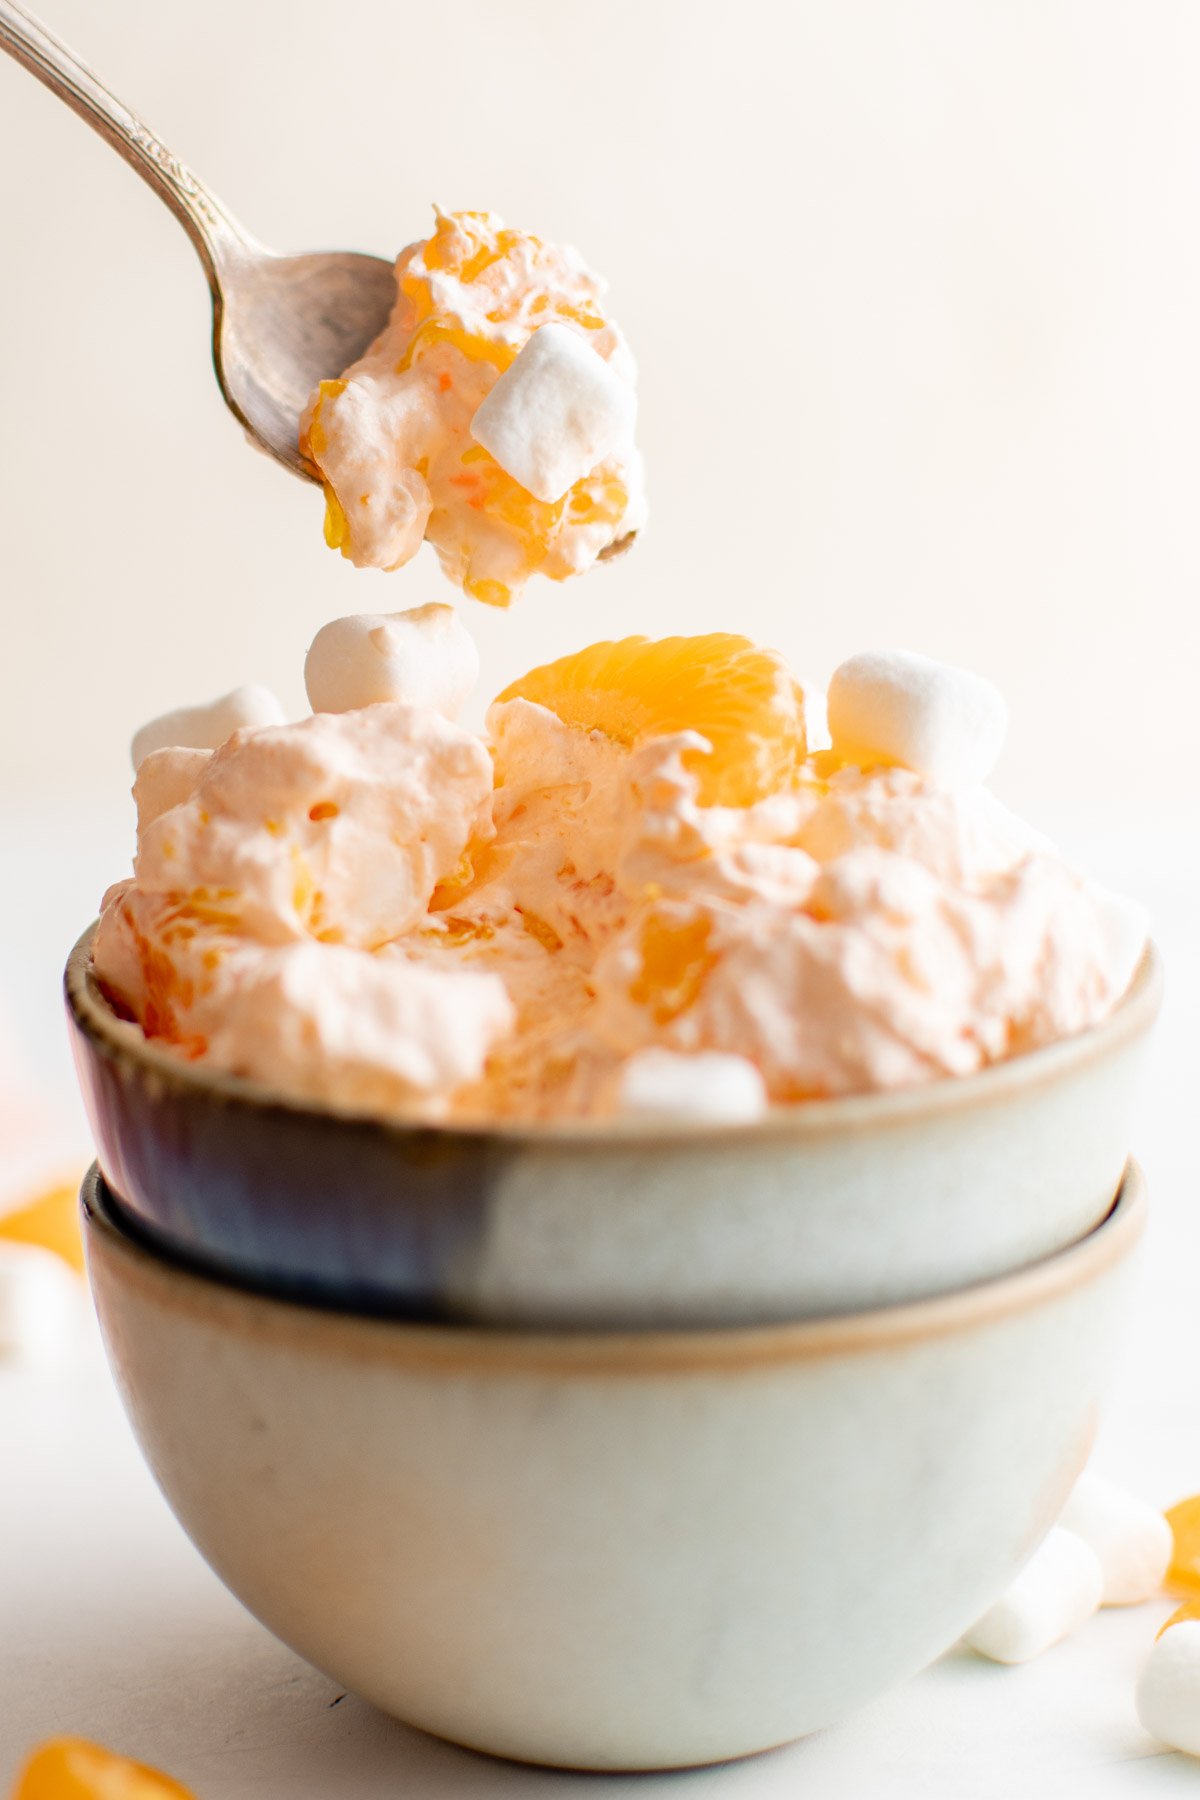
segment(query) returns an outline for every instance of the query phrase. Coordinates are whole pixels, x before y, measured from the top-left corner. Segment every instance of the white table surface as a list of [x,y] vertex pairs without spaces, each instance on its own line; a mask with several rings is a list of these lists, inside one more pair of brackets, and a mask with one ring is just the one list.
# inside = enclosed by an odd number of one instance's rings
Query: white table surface
[[[507,1765],[449,1747],[390,1720],[313,1671],[277,1643],[225,1592],[178,1528],[139,1458],[93,1332],[62,1370],[0,1369],[0,1795],[31,1744],[58,1732],[91,1736],[169,1770],[205,1800],[369,1800],[400,1794],[427,1800],[702,1797],[706,1800],[846,1800],[850,1796],[962,1800],[1079,1794],[1098,1800],[1200,1793],[1200,1764],[1162,1750],[1141,1731],[1132,1706],[1133,1681],[1168,1603],[1105,1613],[1040,1661],[1011,1671],[956,1653],[839,1727],[759,1759],[684,1775],[586,1778]],[[1094,831],[1058,834],[1092,871],[1149,901],[1168,966],[1169,992],[1135,1144],[1150,1179],[1153,1212],[1140,1296],[1123,1373],[1093,1465],[1161,1505],[1200,1488],[1197,1295],[1200,1291],[1195,1023],[1200,1005],[1200,822],[1191,818],[1116,834]],[[57,991],[62,955],[120,865],[130,833],[125,814],[63,807],[36,821],[31,812],[4,823],[13,868],[36,872],[26,888],[0,882],[0,993],[44,1086],[62,1103],[61,1153],[84,1160],[87,1139],[73,1094]]]

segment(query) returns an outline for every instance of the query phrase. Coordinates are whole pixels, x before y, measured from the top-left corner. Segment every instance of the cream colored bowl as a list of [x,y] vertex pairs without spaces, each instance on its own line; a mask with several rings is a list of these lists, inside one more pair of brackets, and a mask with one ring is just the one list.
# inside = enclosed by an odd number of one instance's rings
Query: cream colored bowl
[[779,1108],[759,1125],[663,1128],[597,1121],[471,1128],[375,1119],[288,1096],[172,1057],[115,1014],[96,982],[87,933],[70,957],[66,986],[77,1064],[102,1170],[124,1209],[158,1243],[226,1276],[337,1306],[505,1325],[624,1327],[768,1322],[914,1299],[1006,1273],[1077,1240],[1107,1213],[1129,1152],[1137,1072],[1161,995],[1161,964],[1151,950],[1117,1010],[1098,1027],[977,1074],[910,1089]]
[[486,1331],[358,1318],[286,1303],[203,1278],[143,1249],[115,1226],[101,1183],[84,1188],[88,1265],[107,1348],[136,1434],[168,1501],[210,1565],[273,1632],[341,1683],[416,1726],[499,1756],[592,1769],[647,1769],[696,1764],[750,1753],[826,1726],[943,1652],[1002,1589],[1053,1521],[1092,1443],[1146,1201],[1132,1164],[1115,1210],[1081,1243],[1023,1272],[923,1303],[790,1326],[626,1335]]

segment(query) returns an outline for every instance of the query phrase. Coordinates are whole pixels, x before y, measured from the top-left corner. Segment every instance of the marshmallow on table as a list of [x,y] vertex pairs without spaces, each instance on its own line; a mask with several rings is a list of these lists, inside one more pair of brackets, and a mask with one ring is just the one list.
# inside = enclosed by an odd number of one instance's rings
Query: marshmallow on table
[[704,1052],[687,1055],[652,1047],[635,1054],[621,1070],[616,1091],[616,1109],[619,1115],[650,1120],[721,1124],[751,1122],[764,1116],[769,1102],[761,1074],[747,1059],[730,1053]]
[[1100,1563],[1104,1581],[1102,1603],[1107,1606],[1139,1604],[1161,1589],[1172,1551],[1172,1532],[1165,1517],[1155,1508],[1097,1476],[1085,1472],[1070,1495],[1059,1522],[1089,1545]]
[[500,376],[474,414],[470,432],[504,470],[537,499],[557,502],[573,485],[632,437],[637,402],[633,387],[570,326],[550,322],[533,333],[509,368]]
[[382,702],[401,702],[435,711],[453,721],[478,678],[479,661],[476,645],[451,605],[432,603],[390,615],[360,614],[333,619],[318,632],[308,652],[305,665],[306,690],[314,712],[341,713]]
[[1003,1595],[964,1636],[964,1642],[972,1649],[994,1661],[1011,1664],[1029,1661],[1066,1637],[1100,1607],[1104,1583],[1100,1562],[1090,1547],[1072,1532],[1056,1525]]
[[283,708],[270,691],[261,685],[249,684],[237,688],[207,704],[178,709],[151,720],[135,734],[130,748],[135,772],[148,755],[159,749],[175,747],[215,750],[225,743],[235,730],[242,728],[259,728],[285,723]]
[[61,1257],[48,1249],[28,1243],[0,1242],[0,1359],[43,1364],[61,1361],[77,1341],[84,1315],[85,1291],[80,1281]]
[[879,762],[899,764],[947,786],[971,786],[985,780],[999,758],[1007,729],[1007,708],[999,691],[989,682],[971,672],[910,652],[896,650],[864,653],[848,659],[834,673],[827,694],[828,726],[835,753],[844,761],[868,765]]
[[1185,1620],[1164,1631],[1154,1644],[1135,1690],[1135,1705],[1140,1720],[1147,1732],[1172,1748],[1200,1757],[1200,1621]]

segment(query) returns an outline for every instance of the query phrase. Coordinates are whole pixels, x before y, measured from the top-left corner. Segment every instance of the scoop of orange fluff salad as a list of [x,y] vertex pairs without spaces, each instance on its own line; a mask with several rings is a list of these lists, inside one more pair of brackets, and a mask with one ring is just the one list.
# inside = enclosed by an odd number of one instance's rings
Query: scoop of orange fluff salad
[[376,694],[385,662],[393,696],[280,725],[240,727],[218,749],[165,746],[144,756],[134,785],[140,825],[134,876],[108,893],[95,942],[96,969],[118,1008],[150,1038],[180,1056],[304,1096],[410,1117],[547,1119],[677,1110],[747,1119],[767,1107],[959,1076],[1084,1028],[1103,1017],[1126,988],[1146,940],[1141,910],[1089,884],[980,785],[1003,735],[1003,703],[979,678],[901,654],[852,659],[830,687],[831,747],[809,750],[804,695],[779,655],[731,634],[603,643],[528,673],[491,704],[488,744],[418,698],[437,690],[460,627],[428,608],[319,636],[309,656],[310,690],[355,692],[355,676]]
[[327,543],[359,566],[392,570],[409,561],[427,537],[449,579],[475,599],[504,607],[537,572],[558,581],[581,572],[640,528],[645,518],[641,460],[633,444],[635,367],[625,341],[603,306],[603,285],[573,250],[506,227],[494,213],[438,213],[434,235],[405,249],[396,261],[397,297],[388,325],[359,361],[312,394],[302,420],[300,447],[325,482]]

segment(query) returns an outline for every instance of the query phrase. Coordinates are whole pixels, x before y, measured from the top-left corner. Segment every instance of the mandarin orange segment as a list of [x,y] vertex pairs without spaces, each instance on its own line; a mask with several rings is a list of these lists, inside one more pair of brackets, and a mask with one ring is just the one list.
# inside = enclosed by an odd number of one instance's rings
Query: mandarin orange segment
[[324,526],[325,542],[329,548],[342,550],[345,554],[349,536],[349,526],[346,514],[331,484],[327,482],[323,484],[326,507]]
[[711,924],[704,916],[682,919],[650,912],[642,924],[640,944],[642,964],[640,973],[630,987],[630,997],[636,1004],[648,1007],[657,1025],[669,1024],[697,1000],[705,979],[718,960],[710,945]]
[[1167,1511],[1165,1516],[1172,1530],[1174,1545],[1164,1584],[1168,1591],[1183,1595],[1200,1597],[1200,1495],[1194,1495],[1178,1503]]
[[684,761],[699,780],[699,798],[704,805],[747,806],[790,784],[805,756],[804,695],[778,653],[755,646],[749,639],[735,634],[713,634],[652,640],[639,636],[603,642],[530,671],[498,695],[499,704],[519,698],[545,706],[569,726],[601,733],[630,748],[654,737],[692,730],[709,740],[713,753],[687,753]]
[[1161,1626],[1156,1634],[1156,1639],[1160,1637],[1172,1626],[1185,1622],[1200,1620],[1200,1597],[1185,1602],[1176,1609]]
[[190,1791],[164,1774],[79,1738],[59,1738],[41,1745],[29,1758],[13,1792],[12,1800],[195,1800]]
[[78,1272],[84,1269],[83,1245],[79,1221],[78,1187],[67,1185],[53,1188],[17,1210],[0,1216],[0,1239],[39,1246],[56,1254]]

